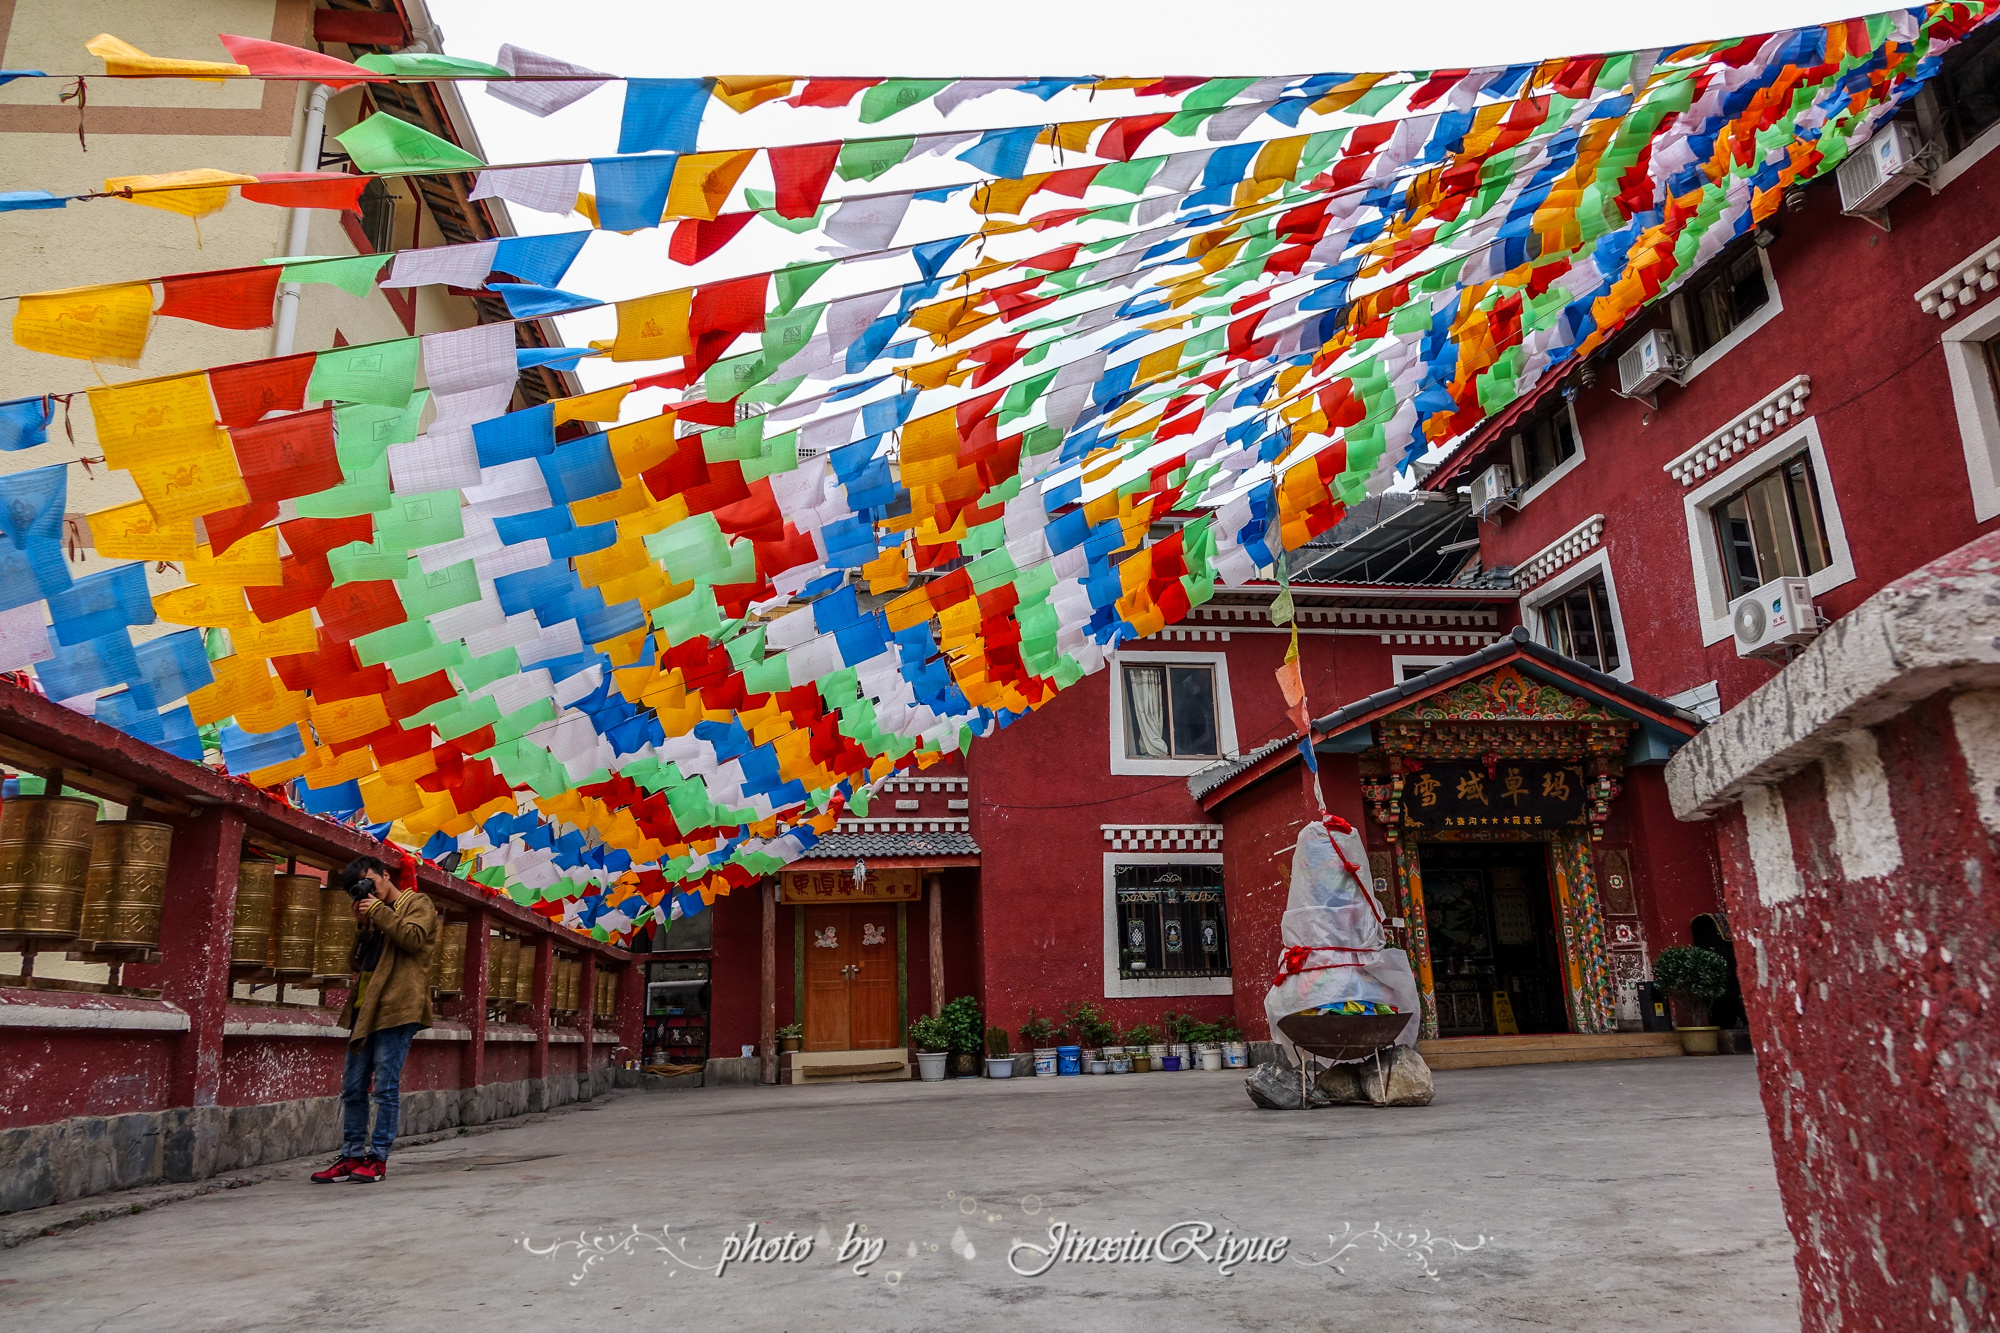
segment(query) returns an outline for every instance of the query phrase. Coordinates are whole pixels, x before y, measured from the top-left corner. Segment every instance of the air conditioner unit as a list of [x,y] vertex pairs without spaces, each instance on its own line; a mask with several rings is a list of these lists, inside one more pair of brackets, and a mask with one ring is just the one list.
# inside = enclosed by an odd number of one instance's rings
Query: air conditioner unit
[[1808,579],[1800,577],[1785,577],[1773,581],[1731,602],[1729,613],[1738,656],[1748,657],[1769,654],[1780,648],[1806,643],[1819,633],[1819,617],[1813,602]]
[[1905,122],[1893,122],[1885,126],[1841,164],[1837,172],[1843,214],[1880,213],[1892,199],[1924,175],[1923,148],[1915,128]]
[[1496,505],[1511,503],[1514,488],[1511,465],[1506,464],[1494,464],[1474,478],[1470,490],[1470,499],[1473,509],[1483,515]]
[[1686,363],[1676,350],[1672,333],[1662,328],[1647,333],[1619,356],[1618,363],[1622,395],[1634,397],[1650,394],[1661,384],[1669,381]]

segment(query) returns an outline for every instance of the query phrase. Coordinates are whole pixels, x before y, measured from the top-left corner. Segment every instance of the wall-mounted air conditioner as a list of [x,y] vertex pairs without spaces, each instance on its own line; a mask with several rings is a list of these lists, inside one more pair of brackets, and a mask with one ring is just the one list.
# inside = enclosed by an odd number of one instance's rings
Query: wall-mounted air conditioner
[[1771,582],[1732,601],[1728,610],[1738,655],[1745,657],[1769,655],[1780,649],[1806,643],[1819,633],[1819,615],[1813,603],[1808,579],[1800,577],[1784,577]]
[[1656,329],[1647,333],[1620,355],[1618,361],[1621,394],[1628,397],[1638,397],[1652,394],[1658,386],[1669,381],[1686,363],[1676,350],[1672,331]]
[[1901,121],[1886,125],[1842,163],[1836,172],[1843,213],[1854,215],[1878,214],[1902,191],[1928,174],[1922,145],[1915,127]]
[[1512,503],[1514,487],[1511,465],[1495,463],[1476,476],[1471,483],[1470,500],[1472,508],[1483,517],[1495,506]]

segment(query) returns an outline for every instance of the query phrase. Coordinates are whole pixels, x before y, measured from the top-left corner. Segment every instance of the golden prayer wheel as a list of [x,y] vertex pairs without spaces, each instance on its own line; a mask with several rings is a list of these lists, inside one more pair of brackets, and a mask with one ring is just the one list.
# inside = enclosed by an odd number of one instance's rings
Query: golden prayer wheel
[[573,1006],[573,995],[572,988],[574,963],[568,959],[558,957],[554,962],[554,972],[551,1005],[552,1010],[563,1013],[569,1013]]
[[85,928],[79,937],[101,947],[152,949],[158,946],[172,830],[167,824],[128,820],[96,823],[84,909]]
[[275,861],[245,860],[240,863],[235,898],[234,916],[231,933],[231,963],[258,966],[268,965],[270,957],[274,878],[277,868]]
[[493,940],[491,946],[497,965],[497,970],[490,983],[489,995],[498,1004],[510,1004],[514,999],[516,978],[518,966],[518,952],[512,939],[501,934]]
[[0,810],[0,932],[54,940],[73,938],[78,933],[90,867],[93,831],[99,809],[93,801],[65,797],[27,796],[8,800]]
[[358,928],[352,901],[342,887],[327,887],[320,890],[317,924],[315,928],[312,972],[315,976],[327,978],[347,978],[351,969],[351,957]]
[[517,943],[517,965],[514,997],[517,1004],[532,1004],[536,999],[536,945],[534,941],[525,939]]
[[610,1017],[615,1014],[616,996],[616,981],[615,974],[608,972],[597,973],[594,1000],[594,1012],[597,1017]]
[[310,976],[314,970],[317,931],[321,908],[322,882],[315,877],[293,874],[274,874],[272,950],[268,962],[285,979]]
[[446,921],[443,926],[438,945],[433,955],[430,978],[432,988],[446,995],[459,995],[463,986],[464,966],[468,935],[468,923],[463,921]]

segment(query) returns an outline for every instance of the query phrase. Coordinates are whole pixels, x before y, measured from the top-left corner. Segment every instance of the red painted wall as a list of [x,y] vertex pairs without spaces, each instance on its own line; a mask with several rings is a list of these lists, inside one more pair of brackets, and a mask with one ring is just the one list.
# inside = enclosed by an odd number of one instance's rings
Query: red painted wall
[[1739,808],[1717,822],[1729,906],[1788,1224],[1800,1241],[1796,1254],[1805,1328],[1964,1328],[1990,1325],[2000,1250],[1990,1226],[2000,1139],[2000,1051],[1994,996],[1999,989],[2000,855],[1976,815],[1947,702],[1942,694],[1875,730],[1903,852],[1903,866],[1891,876],[1850,884],[1827,849],[1834,843],[1820,768],[1812,765],[1780,786],[1805,894],[1773,908],[1761,902]]
[[[1683,498],[1688,491],[1662,467],[1802,372],[1813,380],[1804,410],[1816,421],[1831,475],[1818,481],[1836,495],[1857,578],[1817,599],[1822,612],[1837,619],[1892,580],[1992,528],[1974,521],[1958,422],[1940,343],[1943,321],[1922,311],[1911,295],[1964,258],[2000,208],[2000,153],[1977,163],[1934,198],[1915,188],[1895,200],[1891,233],[1840,213],[1832,185],[1812,190],[1807,208],[1770,219],[1778,239],[1768,252],[1783,311],[1683,388],[1667,384],[1658,393],[1658,410],[1615,395],[1617,367],[1605,358],[1596,388],[1580,391],[1575,403],[1585,461],[1518,512],[1503,511],[1479,527],[1486,566],[1517,565],[1593,514],[1601,513],[1635,685],[1666,697],[1715,679],[1725,709],[1776,673],[1772,664],[1738,657],[1731,640],[1703,647]],[[1645,327],[1670,326],[1664,308]],[[1444,485],[1468,482],[1477,465]]]
[[1723,906],[1721,873],[1712,831],[1703,825],[1682,823],[1674,817],[1666,792],[1663,766],[1646,766],[1627,769],[1623,794],[1613,806],[1603,842],[1627,841],[1635,896],[1649,957],[1672,945],[1691,943],[1690,924],[1694,918]]
[[171,1104],[169,1097],[174,1046],[181,1034],[168,1032],[116,1032],[0,1027],[0,1129],[45,1123],[81,1115],[112,1115],[155,1110]]

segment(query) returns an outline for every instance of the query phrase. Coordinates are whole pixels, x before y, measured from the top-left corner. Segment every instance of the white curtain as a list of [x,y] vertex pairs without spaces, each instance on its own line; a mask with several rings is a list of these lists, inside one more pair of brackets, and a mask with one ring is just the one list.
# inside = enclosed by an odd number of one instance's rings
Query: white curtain
[[1130,714],[1130,734],[1138,757],[1166,757],[1170,753],[1164,732],[1165,716],[1165,671],[1157,667],[1127,667],[1125,673]]

